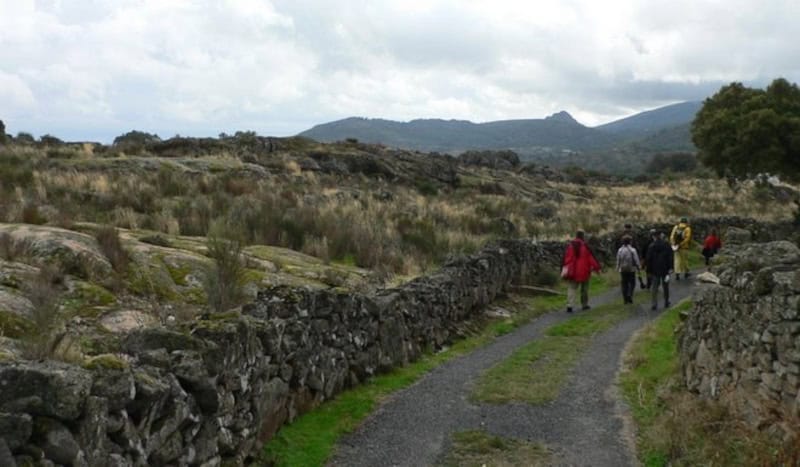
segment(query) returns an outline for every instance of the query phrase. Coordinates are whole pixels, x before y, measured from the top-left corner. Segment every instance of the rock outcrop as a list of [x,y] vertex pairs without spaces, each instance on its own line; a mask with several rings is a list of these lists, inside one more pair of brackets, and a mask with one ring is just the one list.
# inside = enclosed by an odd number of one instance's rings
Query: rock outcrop
[[765,428],[788,439],[800,432],[800,299],[800,250],[795,244],[785,241],[727,247],[714,272],[720,282],[708,281],[695,293],[694,308],[687,316],[679,336],[679,349],[684,380],[689,389],[705,397],[719,398],[751,422],[754,427]]

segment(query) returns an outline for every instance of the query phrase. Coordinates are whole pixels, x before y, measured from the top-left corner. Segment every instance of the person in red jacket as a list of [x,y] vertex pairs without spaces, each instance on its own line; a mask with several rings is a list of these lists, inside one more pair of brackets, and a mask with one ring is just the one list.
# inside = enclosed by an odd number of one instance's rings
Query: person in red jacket
[[704,241],[702,253],[705,258],[705,265],[709,267],[711,258],[720,250],[722,246],[720,238],[718,237],[715,229],[712,229],[709,235],[705,239]]
[[578,230],[576,234],[576,238],[570,241],[566,249],[562,264],[562,278],[568,281],[567,308],[566,312],[571,313],[576,305],[576,297],[578,288],[580,287],[582,309],[586,310],[590,308],[588,304],[588,286],[590,277],[592,272],[599,272],[601,268],[599,263],[586,243],[584,238],[585,234],[583,230]]

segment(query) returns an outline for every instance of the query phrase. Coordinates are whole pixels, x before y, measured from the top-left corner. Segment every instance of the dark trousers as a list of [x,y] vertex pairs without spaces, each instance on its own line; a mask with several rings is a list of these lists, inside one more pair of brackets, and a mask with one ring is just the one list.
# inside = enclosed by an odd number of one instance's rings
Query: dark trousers
[[662,276],[654,275],[653,277],[652,290],[652,305],[655,306],[657,305],[658,293],[659,285],[663,285],[663,289],[664,301],[666,307],[669,302],[669,283],[664,281],[667,276]]
[[636,276],[635,272],[621,272],[621,286],[623,298],[625,303],[632,303],[633,295],[635,291],[636,285]]

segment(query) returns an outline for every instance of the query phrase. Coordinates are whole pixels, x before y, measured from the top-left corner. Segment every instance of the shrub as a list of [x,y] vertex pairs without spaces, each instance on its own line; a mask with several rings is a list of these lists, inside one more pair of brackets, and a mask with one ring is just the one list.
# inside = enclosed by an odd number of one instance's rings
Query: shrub
[[15,142],[19,144],[35,144],[36,141],[32,134],[25,132],[18,132],[15,138]]
[[57,146],[63,144],[62,140],[54,136],[47,134],[40,136],[40,143],[46,146]]
[[23,223],[38,225],[46,223],[47,219],[41,214],[37,205],[29,203],[24,206],[22,210],[21,217]]
[[55,357],[65,334],[61,331],[62,321],[59,311],[61,300],[61,287],[64,281],[64,276],[62,272],[51,266],[43,266],[36,277],[27,287],[27,294],[33,306],[31,314],[32,327],[29,334],[24,338],[23,352],[26,357],[32,359],[39,359]]
[[204,283],[204,287],[207,297],[209,307],[216,312],[224,312],[239,304],[243,296],[243,288],[245,277],[245,268],[242,256],[242,242],[237,239],[223,238],[220,234],[223,230],[222,224],[215,224],[207,240],[207,255],[213,260],[213,264],[207,271]]
[[0,257],[8,261],[14,261],[22,254],[22,246],[16,242],[10,234],[6,232],[2,232],[0,235]]
[[115,272],[122,275],[126,273],[130,260],[129,255],[122,245],[118,230],[113,227],[106,226],[101,228],[95,233],[95,237],[101,250],[111,264]]

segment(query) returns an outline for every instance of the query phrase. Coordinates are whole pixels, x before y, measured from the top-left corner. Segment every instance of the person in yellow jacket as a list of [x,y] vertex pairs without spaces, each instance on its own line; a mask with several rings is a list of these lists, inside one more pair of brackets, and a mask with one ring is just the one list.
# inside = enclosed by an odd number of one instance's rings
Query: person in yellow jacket
[[686,280],[690,276],[688,256],[691,243],[691,236],[692,232],[686,217],[682,217],[679,223],[673,227],[670,237],[670,242],[675,253],[674,258],[674,269],[677,281],[680,279],[680,274],[683,273]]

